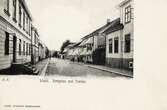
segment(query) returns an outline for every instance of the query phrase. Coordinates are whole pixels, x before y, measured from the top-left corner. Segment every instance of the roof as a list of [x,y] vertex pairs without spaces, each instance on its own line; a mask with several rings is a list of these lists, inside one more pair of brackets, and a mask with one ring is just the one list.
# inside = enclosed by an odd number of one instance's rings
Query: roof
[[84,46],[88,39],[83,39],[85,40],[82,40],[81,44],[78,46]]
[[121,30],[124,28],[123,24],[120,23],[120,18],[116,19],[113,21],[111,26],[102,33],[108,34],[116,31]]
[[32,30],[36,32],[35,33],[39,36],[39,34],[37,28],[32,25]]
[[76,47],[80,45],[82,43],[80,42],[79,42],[74,45],[72,46],[75,47]]
[[94,37],[93,36],[98,34],[99,33],[103,33],[105,31],[116,22],[119,21],[120,23],[120,18],[118,18],[114,20],[110,22],[109,22],[103,26],[94,31],[88,35],[82,38],[82,39],[86,39],[90,37]]
[[123,1],[119,4],[119,7],[121,7],[128,3],[129,2],[133,0],[125,0]]
[[93,37],[95,35],[101,30],[108,26],[111,22],[108,23],[101,27],[89,34],[82,38],[82,39],[86,39],[90,37]]
[[89,38],[85,39],[81,42],[79,46],[85,46],[87,44],[92,44],[93,43],[93,39]]
[[91,38],[90,38],[84,43],[87,44],[92,44],[93,43],[93,39]]
[[76,43],[72,43],[67,46],[64,48],[70,48],[74,46],[75,44]]

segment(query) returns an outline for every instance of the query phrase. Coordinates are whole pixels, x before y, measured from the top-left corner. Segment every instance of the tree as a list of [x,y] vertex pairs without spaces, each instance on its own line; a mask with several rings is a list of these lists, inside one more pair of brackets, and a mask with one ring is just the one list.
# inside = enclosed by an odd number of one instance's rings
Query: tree
[[53,57],[57,57],[56,58],[58,57],[58,53],[59,52],[55,51],[54,50]]
[[61,54],[63,52],[66,47],[70,44],[70,40],[67,40],[64,42],[63,43],[60,50],[61,50]]

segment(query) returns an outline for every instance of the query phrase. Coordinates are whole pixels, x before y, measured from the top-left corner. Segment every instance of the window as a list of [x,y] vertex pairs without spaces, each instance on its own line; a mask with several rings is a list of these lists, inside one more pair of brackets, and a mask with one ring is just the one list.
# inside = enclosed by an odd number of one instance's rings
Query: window
[[25,13],[23,11],[23,30],[25,30]]
[[29,19],[29,35],[31,35],[31,23]]
[[125,23],[129,23],[131,20],[131,6],[130,5],[126,7],[125,10]]
[[29,55],[31,55],[31,44],[29,44]]
[[113,49],[112,43],[112,39],[109,39],[109,53],[112,53],[112,47]]
[[115,38],[114,39],[114,53],[118,53],[119,49],[119,38],[117,37]]
[[126,36],[125,34],[125,51],[126,53],[130,52],[131,47],[130,49],[131,44],[130,35],[131,34],[127,34]]
[[9,55],[9,33],[8,32],[4,33],[6,34],[5,43],[5,55]]
[[92,44],[87,44],[87,51],[92,50]]
[[28,15],[26,18],[26,33],[28,33]]
[[21,55],[21,39],[19,39],[19,55]]
[[36,45],[36,34],[34,32],[34,42]]
[[4,12],[9,16],[10,16],[9,9],[9,0],[4,0],[5,5],[3,6],[5,7]]
[[19,25],[21,28],[22,18],[22,12],[21,5],[19,5]]
[[26,43],[26,55],[28,55],[29,49],[28,51],[29,47],[28,49],[28,43]]
[[18,22],[16,20],[16,0],[13,0],[13,18],[14,22]]
[[25,55],[25,40],[23,43],[23,55]]

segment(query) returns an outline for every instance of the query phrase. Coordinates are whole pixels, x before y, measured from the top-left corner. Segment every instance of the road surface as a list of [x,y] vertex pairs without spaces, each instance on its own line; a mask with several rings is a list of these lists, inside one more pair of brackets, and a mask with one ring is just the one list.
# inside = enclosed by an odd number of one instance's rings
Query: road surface
[[117,74],[115,74],[108,72],[102,71],[97,69],[91,68],[83,64],[75,63],[77,62],[72,62],[68,60],[59,59],[55,58],[51,58],[47,67],[46,71],[45,76],[62,76],[79,77],[123,77],[125,76],[121,76]]

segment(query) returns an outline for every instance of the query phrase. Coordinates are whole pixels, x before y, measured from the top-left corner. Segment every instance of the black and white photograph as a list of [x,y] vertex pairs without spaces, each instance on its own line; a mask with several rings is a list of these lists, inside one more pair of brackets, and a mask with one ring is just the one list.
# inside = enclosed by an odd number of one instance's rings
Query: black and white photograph
[[101,77],[124,77],[133,78],[133,67],[134,39],[134,14],[134,7],[133,0],[106,0],[105,2],[101,1],[90,1],[72,0],[74,1],[60,0],[41,1],[31,0],[0,0],[0,49],[0,75],[25,75],[48,76],[64,76],[71,77],[75,76],[80,77],[94,76]]
[[167,53],[166,49],[167,45],[167,32],[166,28],[167,22],[167,0],[0,0],[0,110],[167,110],[167,68]]

